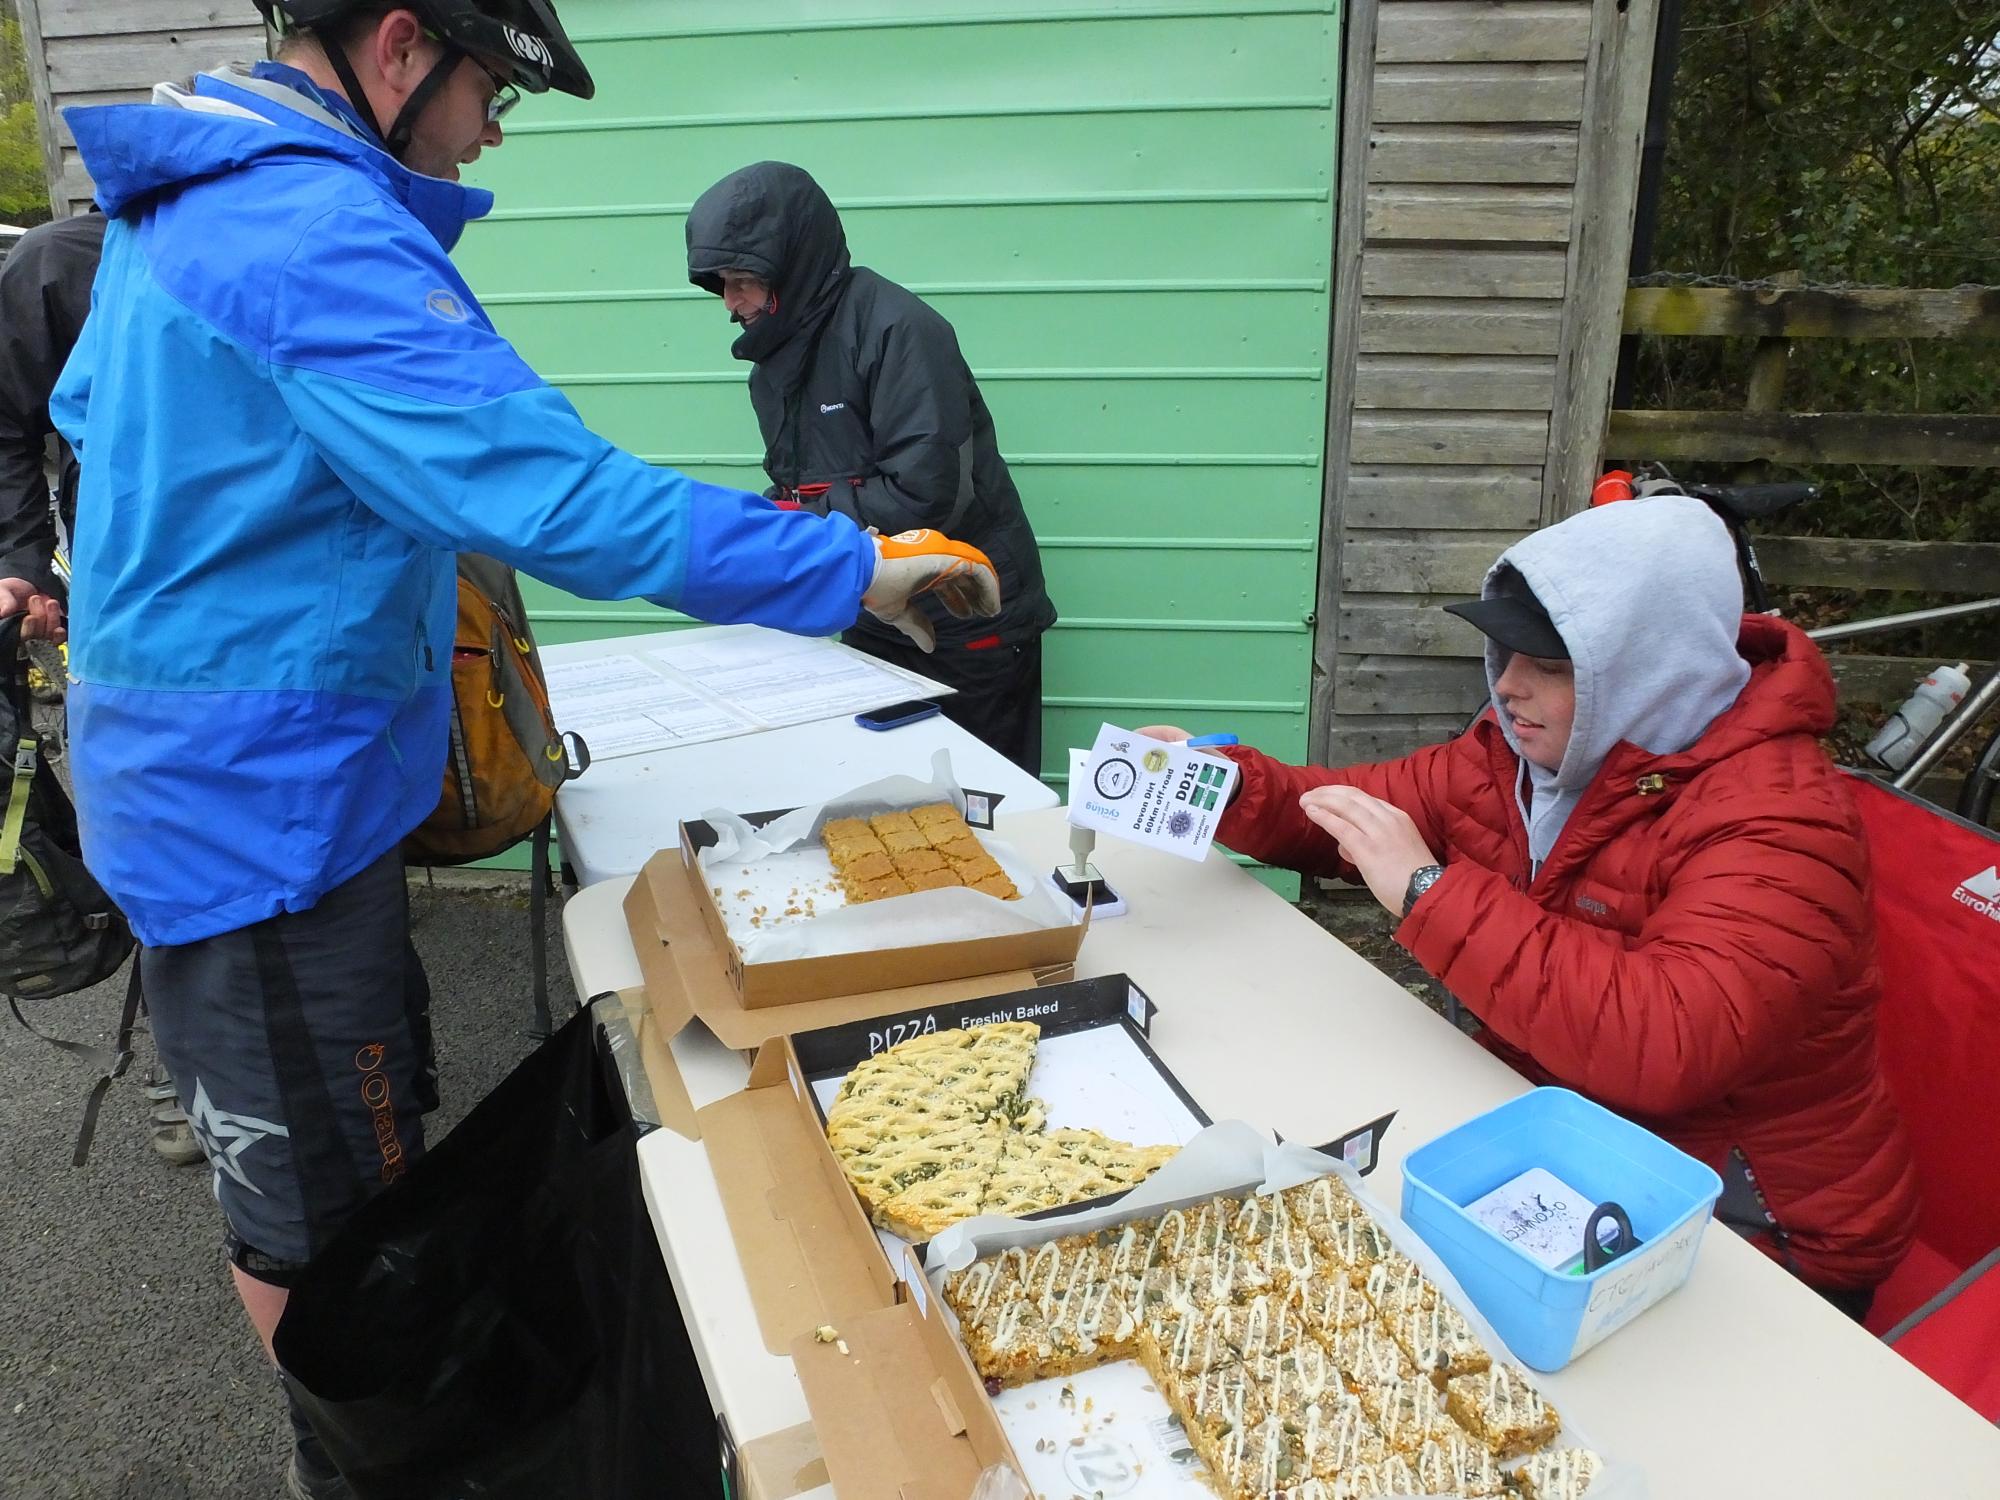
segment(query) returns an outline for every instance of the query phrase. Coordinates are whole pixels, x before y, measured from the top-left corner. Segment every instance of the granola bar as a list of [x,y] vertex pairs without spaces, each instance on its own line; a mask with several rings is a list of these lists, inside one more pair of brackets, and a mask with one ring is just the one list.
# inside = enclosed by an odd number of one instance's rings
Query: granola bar
[[1441,1380],[1482,1372],[1490,1367],[1492,1358],[1467,1319],[1441,1295],[1427,1307],[1415,1306],[1388,1322],[1389,1329],[1419,1370]]
[[1518,1367],[1496,1362],[1486,1372],[1458,1377],[1447,1383],[1446,1398],[1449,1412],[1497,1457],[1503,1459],[1523,1455],[1552,1441],[1562,1425],[1560,1416]]
[[1394,1453],[1367,1416],[1359,1398],[1344,1391],[1307,1406],[1299,1417],[1286,1419],[1298,1424],[1300,1445],[1309,1474],[1325,1481],[1335,1481],[1342,1473],[1382,1463]]
[[1412,1378],[1418,1371],[1382,1323],[1372,1321],[1335,1331],[1323,1337],[1329,1351],[1352,1385],[1356,1387]]
[[1473,1500],[1502,1496],[1506,1493],[1506,1476],[1485,1447],[1467,1434],[1460,1433],[1447,1436],[1433,1436],[1409,1460],[1421,1487],[1416,1493],[1428,1495],[1451,1495]]
[[1394,1250],[1368,1267],[1359,1283],[1384,1320],[1394,1321],[1407,1313],[1431,1307],[1443,1299],[1415,1261]]
[[1603,1472],[1603,1460],[1591,1450],[1579,1447],[1561,1447],[1534,1454],[1514,1473],[1514,1483],[1525,1500],[1583,1500]]
[[1413,1375],[1405,1379],[1359,1384],[1357,1394],[1368,1414],[1391,1447],[1414,1455],[1426,1442],[1464,1436],[1463,1430],[1452,1420],[1443,1395],[1427,1377]]

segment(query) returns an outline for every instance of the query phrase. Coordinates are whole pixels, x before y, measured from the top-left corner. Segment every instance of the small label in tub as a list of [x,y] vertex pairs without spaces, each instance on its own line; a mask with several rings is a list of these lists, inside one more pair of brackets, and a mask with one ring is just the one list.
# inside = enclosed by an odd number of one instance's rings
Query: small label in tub
[[1538,1166],[1523,1173],[1467,1206],[1467,1213],[1501,1239],[1520,1248],[1548,1270],[1561,1271],[1582,1254],[1584,1228],[1596,1204],[1545,1169]]

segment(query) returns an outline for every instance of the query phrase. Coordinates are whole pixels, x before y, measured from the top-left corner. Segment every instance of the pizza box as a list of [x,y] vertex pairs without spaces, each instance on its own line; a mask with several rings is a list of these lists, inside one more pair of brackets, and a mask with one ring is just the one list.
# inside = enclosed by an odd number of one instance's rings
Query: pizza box
[[[1029,1089],[1047,1105],[1047,1126],[1086,1128],[1135,1145],[1183,1145],[1212,1121],[1151,1047],[1148,1037],[1157,1006],[1127,975],[1115,974],[1051,985],[1031,991],[951,1002],[795,1034],[789,1038],[823,1142],[828,1110],[852,1068],[901,1042],[944,1030],[965,1029],[1001,1021],[1033,1021],[1041,1031]],[[876,1230],[890,1265],[898,1265],[909,1243],[888,1230]]]
[[[993,1394],[978,1374],[940,1289],[947,1271],[1009,1244],[1034,1245],[1071,1233],[1110,1227],[1224,1194],[1274,1188],[1335,1172],[1368,1204],[1400,1249],[1422,1265],[1499,1356],[1506,1349],[1423,1241],[1369,1194],[1348,1159],[1358,1154],[1370,1171],[1385,1119],[1364,1128],[1367,1145],[1360,1154],[1338,1141],[1316,1151],[1276,1141],[1240,1120],[1213,1127],[1151,1181],[1119,1200],[1034,1221],[969,1220],[939,1235],[924,1266],[912,1254],[904,1269],[907,1300],[839,1324],[835,1343],[802,1336],[791,1348],[831,1482],[842,1500],[904,1500],[916,1496],[967,1495],[983,1475],[997,1493],[1012,1495],[1111,1495],[1213,1500],[1214,1491],[1165,1402],[1135,1362],[1102,1365],[1067,1380],[1045,1380]],[[1627,1465],[1611,1462],[1591,1490],[1592,1500],[1641,1500],[1645,1477]],[[1598,1447],[1568,1419],[1557,1443]]]

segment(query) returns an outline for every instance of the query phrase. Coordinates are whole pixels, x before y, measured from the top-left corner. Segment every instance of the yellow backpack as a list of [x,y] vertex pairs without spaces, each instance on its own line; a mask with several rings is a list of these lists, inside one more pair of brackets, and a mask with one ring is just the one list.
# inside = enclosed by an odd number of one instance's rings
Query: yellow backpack
[[531,908],[535,957],[536,1030],[540,1036],[549,1032],[543,904],[550,886],[549,841],[556,790],[589,767],[589,752],[581,738],[558,731],[517,581],[507,565],[474,553],[458,558],[458,609],[451,668],[453,701],[440,799],[432,814],[404,840],[405,863],[420,866],[452,866],[492,857],[527,839],[533,840]]

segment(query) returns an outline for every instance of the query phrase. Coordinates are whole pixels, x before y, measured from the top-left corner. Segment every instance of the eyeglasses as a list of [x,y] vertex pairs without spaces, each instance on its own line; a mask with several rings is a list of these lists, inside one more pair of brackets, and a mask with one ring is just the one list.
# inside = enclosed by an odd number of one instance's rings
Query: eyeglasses
[[472,57],[473,64],[486,74],[493,86],[494,91],[486,106],[486,120],[489,125],[497,124],[521,101],[521,92],[511,79],[497,72],[477,57]]

